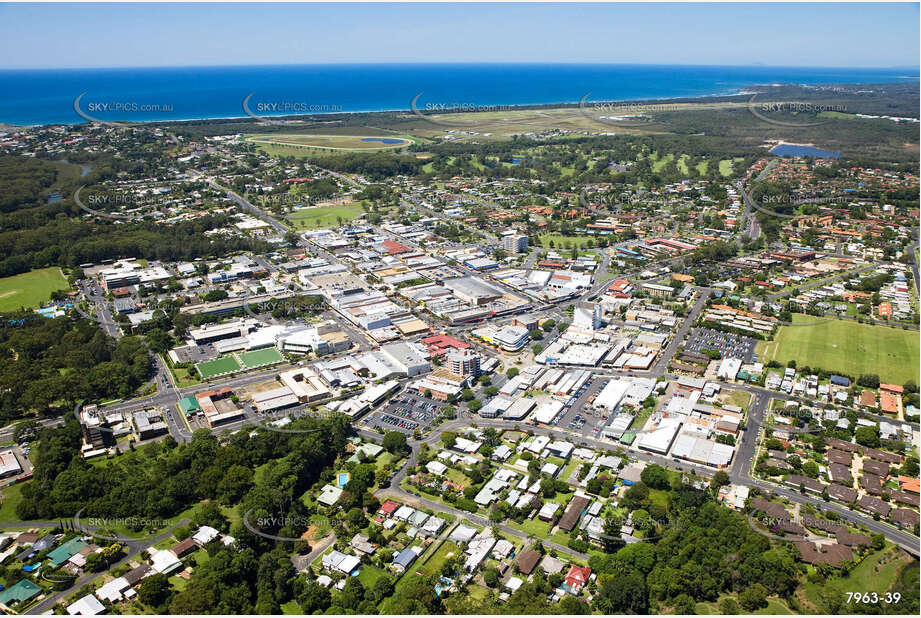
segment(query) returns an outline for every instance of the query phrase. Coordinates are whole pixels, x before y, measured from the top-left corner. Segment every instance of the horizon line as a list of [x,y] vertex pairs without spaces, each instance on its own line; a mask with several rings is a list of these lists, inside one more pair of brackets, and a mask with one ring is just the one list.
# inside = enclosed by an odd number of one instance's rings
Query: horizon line
[[907,70],[921,72],[921,65],[882,65],[864,66],[842,65],[774,65],[757,62],[741,64],[656,63],[571,61],[567,62],[541,61],[521,62],[495,61],[444,61],[426,62],[404,61],[357,61],[351,62],[300,63],[205,64],[171,65],[131,65],[97,66],[23,67],[8,67],[0,68],[0,72],[25,71],[56,71],[150,69],[213,69],[275,67],[309,67],[394,66],[598,66],[678,67],[798,69],[893,70]]

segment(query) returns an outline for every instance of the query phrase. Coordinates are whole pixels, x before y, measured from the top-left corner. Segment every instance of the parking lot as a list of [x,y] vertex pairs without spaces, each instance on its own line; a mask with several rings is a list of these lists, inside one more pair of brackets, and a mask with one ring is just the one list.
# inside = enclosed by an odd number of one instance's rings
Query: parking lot
[[400,431],[410,436],[417,429],[424,432],[446,404],[441,402],[418,395],[405,392],[402,397],[394,400],[385,407],[371,414],[364,420],[364,424],[373,427],[379,425],[386,431]]
[[603,411],[594,409],[588,402],[601,391],[609,378],[603,377],[593,377],[588,381],[575,393],[567,400],[566,405],[555,425],[559,429],[571,433],[570,439],[577,439],[579,435],[583,437],[598,438],[600,430],[608,421],[602,418]]
[[689,335],[684,347],[686,351],[702,353],[702,350],[714,349],[720,352],[723,358],[729,357],[740,358],[747,363],[752,362],[754,358],[755,346],[757,342],[755,339],[713,329],[701,327],[693,330]]

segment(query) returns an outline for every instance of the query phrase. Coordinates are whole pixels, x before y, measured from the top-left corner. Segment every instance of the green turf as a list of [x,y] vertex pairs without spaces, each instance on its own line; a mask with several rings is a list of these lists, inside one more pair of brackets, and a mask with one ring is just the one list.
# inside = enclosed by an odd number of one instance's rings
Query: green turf
[[241,353],[238,355],[240,360],[245,368],[250,369],[280,362],[284,360],[282,356],[275,347],[270,347],[261,350]]
[[377,567],[370,565],[362,565],[358,576],[358,579],[363,585],[366,590],[370,590],[378,579],[387,575],[384,571]]
[[690,174],[690,171],[687,164],[687,160],[690,156],[686,154],[682,154],[676,163],[676,166],[679,172],[686,176]]
[[22,308],[33,308],[48,300],[53,291],[70,289],[67,281],[61,274],[58,267],[49,267],[0,279],[0,311],[13,311]]
[[22,499],[21,491],[24,485],[23,483],[19,483],[0,489],[0,522],[10,522],[21,521],[16,512],[16,507]]
[[667,164],[674,160],[674,154],[670,153],[660,158],[655,158],[651,155],[650,159],[652,162],[652,171],[657,172],[661,171]]
[[290,213],[287,217],[292,223],[295,229],[312,229],[336,227],[355,219],[363,214],[362,208],[357,206],[333,206],[301,209]]
[[204,381],[215,376],[232,373],[241,369],[239,362],[232,356],[226,356],[212,361],[207,361],[196,364],[196,368]]
[[718,168],[721,175],[726,176],[731,176],[733,172],[733,161],[728,159],[720,160]]
[[283,615],[300,615],[303,613],[299,605],[295,600],[292,600],[280,605],[280,607]]
[[554,249],[568,249],[575,247],[580,249],[588,246],[589,241],[594,241],[594,237],[584,236],[564,236],[560,234],[550,233],[540,235],[540,241],[542,247],[550,248],[550,243],[552,240]]
[[442,567],[449,557],[448,554],[453,554],[454,557],[461,555],[459,547],[453,541],[445,541],[438,549],[422,566],[420,570],[428,575],[440,575]]
[[856,323],[852,321],[831,319],[824,321],[820,318],[796,314],[793,320],[795,324],[815,324],[806,326],[785,326],[780,328],[773,342],[765,344],[759,360],[763,362],[775,360],[784,365],[795,359],[798,365],[821,368],[831,372],[840,372],[856,377],[863,373],[877,374],[883,382],[901,384],[911,379],[917,379],[921,362],[918,331]]

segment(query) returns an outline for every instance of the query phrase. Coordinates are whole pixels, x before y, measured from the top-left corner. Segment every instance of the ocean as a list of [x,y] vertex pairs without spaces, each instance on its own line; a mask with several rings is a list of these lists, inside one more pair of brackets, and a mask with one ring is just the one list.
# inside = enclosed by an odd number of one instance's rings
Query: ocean
[[417,110],[501,110],[503,106],[561,103],[604,101],[716,96],[737,93],[752,85],[777,83],[800,84],[870,83],[918,81],[918,75],[907,69],[875,69],[712,66],[518,64],[365,64],[361,65],[310,65],[109,69],[0,70],[0,122],[17,125],[82,123],[89,117],[105,121],[155,121],[243,117],[249,113],[259,116],[364,111],[409,110],[414,99]]

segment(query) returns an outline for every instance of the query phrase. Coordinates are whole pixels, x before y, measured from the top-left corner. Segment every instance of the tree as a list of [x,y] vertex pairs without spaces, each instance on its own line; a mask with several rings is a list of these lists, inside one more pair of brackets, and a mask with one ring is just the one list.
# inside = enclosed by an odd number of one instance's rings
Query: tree
[[449,448],[453,446],[455,442],[457,437],[454,432],[446,431],[441,434],[441,441],[444,446]]
[[719,609],[721,614],[726,615],[737,615],[741,613],[739,605],[736,600],[730,597],[725,597],[718,602]]
[[484,583],[491,588],[495,588],[499,584],[500,576],[498,570],[494,568],[489,568],[484,571],[483,576]]
[[718,470],[714,475],[711,480],[710,486],[715,492],[721,487],[729,484],[730,480],[728,474],[722,470]]
[[742,608],[749,612],[767,606],[767,590],[761,583],[755,583],[741,592],[739,596],[739,602]]
[[673,608],[675,614],[690,615],[696,614],[696,604],[693,598],[687,594],[681,594],[673,599]]
[[167,575],[158,573],[149,576],[142,579],[138,587],[138,599],[144,604],[155,609],[163,607],[166,603],[172,593],[172,589]]
[[378,578],[373,586],[370,594],[372,599],[376,602],[379,603],[393,594],[394,586],[392,580],[388,577],[384,576]]
[[467,407],[471,412],[475,412],[483,407],[482,401],[475,399],[467,403]]
[[382,442],[383,448],[392,454],[399,454],[404,453],[407,449],[407,440],[405,434],[397,431],[389,431],[384,436]]
[[802,469],[805,474],[811,478],[817,478],[819,473],[818,464],[810,459],[802,464]]
[[670,487],[670,481],[668,473],[662,466],[655,464],[649,464],[643,470],[641,474],[641,479],[644,484],[655,489],[666,489]]
[[511,379],[519,375],[519,369],[515,367],[510,367],[506,372],[506,378]]
[[647,595],[645,581],[643,575],[634,569],[626,569],[626,572],[619,576],[612,576],[605,578],[600,590],[594,601],[595,609],[604,614],[621,614],[625,613],[646,614],[648,609]]
[[855,435],[855,441],[859,444],[873,448],[878,448],[880,445],[879,429],[874,426],[862,426],[857,428]]
[[368,525],[368,521],[362,509],[357,507],[352,507],[347,514],[347,520],[351,529],[356,530],[362,529]]
[[226,505],[230,505],[236,503],[249,490],[253,483],[253,473],[250,469],[240,465],[232,465],[228,469],[220,483],[218,484],[217,491],[221,502]]

